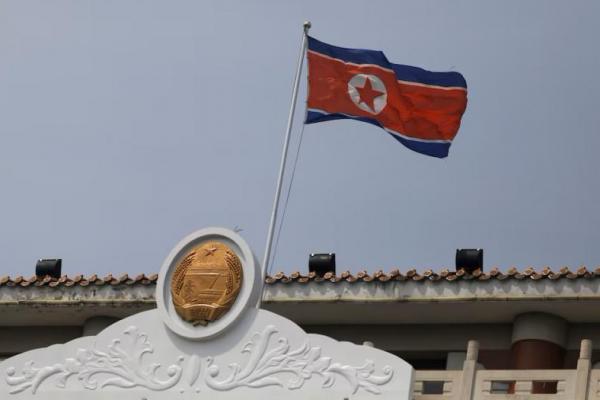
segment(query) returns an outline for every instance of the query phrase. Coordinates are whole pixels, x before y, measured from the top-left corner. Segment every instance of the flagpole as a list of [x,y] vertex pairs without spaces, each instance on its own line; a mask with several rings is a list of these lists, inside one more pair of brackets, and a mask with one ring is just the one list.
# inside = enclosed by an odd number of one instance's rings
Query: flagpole
[[268,233],[266,246],[262,266],[262,283],[264,286],[264,280],[268,271],[268,265],[271,252],[274,231],[277,219],[277,214],[281,192],[289,144],[298,94],[301,72],[305,54],[307,47],[307,35],[311,25],[310,21],[305,21],[303,25],[303,32],[301,48],[296,71],[292,95],[291,105],[288,118],[286,134],[283,147],[275,195]]

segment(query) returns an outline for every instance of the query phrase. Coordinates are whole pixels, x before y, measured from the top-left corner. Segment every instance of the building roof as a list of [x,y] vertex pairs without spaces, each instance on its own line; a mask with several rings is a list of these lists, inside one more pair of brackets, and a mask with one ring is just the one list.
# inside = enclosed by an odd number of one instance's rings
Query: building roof
[[79,274],[74,276],[70,276],[64,275],[57,279],[49,276],[41,277],[34,275],[28,278],[21,276],[12,277],[8,276],[4,276],[0,277],[0,287],[38,287],[42,286],[55,287],[67,287],[97,285],[97,286],[108,285],[116,286],[121,285],[151,285],[155,284],[158,278],[158,274],[151,274],[149,275],[141,274],[131,278],[128,274],[123,274],[118,277],[114,277],[111,273],[101,278],[96,274],[86,276]]
[[[279,273],[267,277],[262,298],[262,307],[303,324],[404,324],[509,323],[519,314],[532,311],[552,313],[571,322],[600,323],[600,278],[600,269],[592,270],[582,267],[575,270],[564,268],[556,270],[527,268],[520,270],[513,268],[506,271],[492,269],[487,272],[476,271],[471,274],[444,269],[437,272],[409,270],[403,273],[397,270],[388,272],[327,274],[322,277],[312,274],[292,273],[288,275]],[[121,318],[128,315],[155,307],[156,274],[132,276],[125,275],[100,277],[96,275],[53,278],[0,277],[0,326],[80,324],[88,318],[98,316]]]
[[[328,282],[332,283],[345,282],[351,283],[362,282],[444,281],[450,282],[463,281],[480,281],[497,280],[501,281],[509,279],[520,280],[529,280],[590,279],[600,278],[600,267],[592,270],[583,266],[576,269],[565,267],[556,270],[546,267],[539,270],[530,267],[520,270],[514,267],[504,271],[495,267],[486,272],[477,270],[470,274],[461,269],[457,271],[450,270],[445,268],[438,271],[430,269],[420,272],[415,269],[410,269],[403,274],[398,268],[386,273],[380,270],[373,273],[362,271],[355,273],[346,271],[339,274],[327,273],[322,277],[312,273],[304,274],[300,272],[294,272],[287,274],[280,272],[267,276],[264,283],[271,284],[279,284],[318,282]],[[111,274],[102,277],[95,274],[87,276],[79,274],[74,276],[65,275],[57,279],[49,276],[43,277],[32,276],[28,278],[21,276],[12,277],[8,276],[0,276],[0,287],[38,287],[42,286],[55,287],[59,286],[66,287],[95,285],[99,286],[106,285],[116,286],[123,285],[154,285],[158,278],[158,274],[141,274],[131,278],[127,273],[116,277]]]
[[503,273],[499,268],[495,267],[488,272],[484,272],[478,269],[471,274],[462,269],[455,271],[445,268],[438,271],[428,269],[420,273],[415,269],[411,269],[403,274],[397,268],[387,273],[380,270],[370,274],[364,271],[353,274],[347,271],[337,275],[328,272],[322,277],[312,273],[304,275],[299,272],[294,272],[289,275],[280,272],[266,278],[266,283],[272,284],[277,282],[286,283],[294,282],[305,283],[310,281],[319,282],[338,282],[342,281],[351,282],[364,282],[413,281],[435,281],[444,280],[450,282],[464,280],[486,281],[492,279],[498,280],[513,279],[519,280],[528,279],[536,280],[545,279],[556,280],[562,278],[572,279],[600,277],[600,267],[590,271],[584,266],[572,271],[569,267],[563,267],[556,271],[546,267],[538,271],[532,267],[528,267],[522,270],[512,267]]

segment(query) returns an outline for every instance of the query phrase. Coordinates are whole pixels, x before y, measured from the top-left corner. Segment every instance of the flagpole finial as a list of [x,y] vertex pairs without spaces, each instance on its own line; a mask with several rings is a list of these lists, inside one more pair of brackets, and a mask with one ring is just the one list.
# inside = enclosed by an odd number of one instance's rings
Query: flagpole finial
[[304,32],[307,33],[308,33],[308,31],[311,27],[312,25],[310,21],[305,21],[303,25],[304,29]]

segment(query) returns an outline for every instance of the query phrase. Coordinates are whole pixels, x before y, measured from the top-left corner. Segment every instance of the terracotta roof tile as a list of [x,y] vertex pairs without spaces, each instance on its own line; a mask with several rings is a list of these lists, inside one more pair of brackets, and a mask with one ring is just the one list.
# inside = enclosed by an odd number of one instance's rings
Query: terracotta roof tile
[[345,281],[350,283],[357,282],[386,282],[411,280],[412,281],[444,281],[451,282],[463,280],[480,282],[498,280],[527,280],[536,281],[566,279],[572,280],[579,279],[592,279],[600,277],[600,267],[593,270],[581,267],[573,271],[565,266],[554,272],[549,266],[538,270],[532,267],[528,267],[522,270],[512,267],[503,272],[498,267],[493,267],[487,272],[478,269],[470,273],[462,269],[455,271],[445,268],[437,272],[431,269],[427,269],[422,272],[418,272],[414,269],[409,269],[403,275],[397,268],[387,273],[379,270],[372,274],[362,271],[353,274],[347,271],[342,272],[336,276],[328,274],[324,277],[318,277],[313,272],[303,276],[300,272],[294,272],[289,275],[280,272],[266,278],[266,282],[270,284],[281,283],[300,283],[329,281],[334,282]]
[[[265,280],[267,284],[281,284],[318,282],[329,283],[346,282],[350,283],[359,282],[400,282],[408,280],[418,282],[430,281],[435,282],[443,281],[452,282],[464,280],[477,282],[511,280],[530,280],[535,281],[569,279],[594,279],[600,277],[600,267],[591,270],[583,266],[573,270],[563,266],[557,270],[553,270],[549,267],[544,267],[539,270],[529,267],[522,270],[512,267],[503,272],[495,266],[487,272],[478,269],[470,273],[462,269],[456,271],[445,268],[438,271],[429,268],[420,273],[415,269],[408,269],[404,274],[398,269],[394,269],[387,273],[381,270],[371,273],[363,270],[356,273],[345,271],[337,275],[330,272],[321,277],[313,272],[306,274],[297,271],[287,274],[280,272],[267,276]],[[158,278],[158,274],[141,274],[132,278],[127,274],[123,274],[117,277],[111,274],[101,277],[95,274],[86,277],[79,274],[72,277],[64,275],[57,279],[49,276],[41,277],[33,276],[28,278],[21,276],[12,277],[8,276],[0,276],[0,287],[45,287],[54,288],[58,287],[95,286],[102,286],[107,285],[116,286],[155,285]]]
[[96,285],[100,286],[109,284],[114,286],[121,285],[133,286],[134,285],[148,285],[155,284],[158,278],[158,274],[152,274],[147,276],[143,274],[139,275],[133,280],[126,274],[121,275],[119,278],[115,278],[111,273],[103,277],[94,274],[87,277],[80,275],[76,275],[72,277],[64,275],[57,279],[49,276],[40,277],[34,276],[27,278],[20,276],[13,277],[7,276],[0,277],[0,287],[40,287],[47,286],[52,288],[57,287],[67,287]]

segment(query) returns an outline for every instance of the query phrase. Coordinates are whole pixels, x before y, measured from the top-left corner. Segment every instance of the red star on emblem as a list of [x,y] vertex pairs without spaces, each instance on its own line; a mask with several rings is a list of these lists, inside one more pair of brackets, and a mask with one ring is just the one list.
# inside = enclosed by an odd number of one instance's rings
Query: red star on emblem
[[360,101],[364,103],[373,111],[375,110],[374,104],[374,100],[385,93],[377,90],[374,90],[371,83],[371,79],[367,77],[365,80],[364,85],[361,87],[354,86],[359,93],[360,97]]
[[205,249],[205,256],[210,256],[214,255],[214,252],[218,250],[217,249],[216,247],[210,247],[212,248]]

